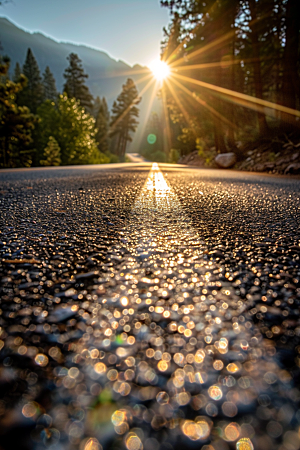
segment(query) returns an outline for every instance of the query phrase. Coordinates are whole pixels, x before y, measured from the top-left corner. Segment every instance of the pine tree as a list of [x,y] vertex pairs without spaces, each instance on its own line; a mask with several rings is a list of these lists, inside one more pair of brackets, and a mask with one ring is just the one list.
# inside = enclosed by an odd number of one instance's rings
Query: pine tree
[[35,58],[30,48],[28,48],[26,59],[23,68],[22,73],[26,76],[27,80],[27,84],[21,93],[18,100],[19,104],[27,106],[31,112],[35,113],[38,106],[42,103],[43,99],[43,90],[42,79],[40,73],[39,67]]
[[43,74],[43,80],[44,96],[44,100],[47,100],[56,101],[58,95],[56,87],[55,79],[51,71],[50,70],[49,66],[47,66],[44,73]]
[[13,77],[13,81],[16,83],[18,83],[20,79],[21,73],[21,68],[18,62],[17,62],[15,66]]
[[142,100],[138,95],[137,89],[132,79],[128,79],[125,85],[122,86],[122,91],[115,102],[113,103],[112,112],[113,113],[110,125],[111,126],[110,135],[112,137],[117,136],[117,140],[115,153],[123,159],[125,156],[127,143],[132,141],[132,137],[130,136],[130,132],[135,132],[138,124],[136,119],[139,115],[139,110],[136,105]]
[[92,112],[93,108],[92,100],[93,98],[90,93],[89,89],[85,84],[85,79],[89,77],[84,71],[82,66],[82,62],[76,53],[72,53],[66,58],[69,62],[69,66],[65,70],[63,75],[66,80],[63,89],[66,93],[69,98],[74,98],[80,102],[81,106],[83,106],[87,111]]
[[93,108],[92,114],[96,119],[101,106],[101,100],[99,96],[97,96],[94,102],[93,107]]
[[61,163],[61,151],[59,146],[55,138],[51,136],[50,136],[46,147],[44,150],[44,159],[40,161],[40,164],[44,166],[59,166]]
[[96,127],[97,131],[95,137],[97,142],[98,148],[101,152],[107,152],[109,149],[109,124],[110,116],[107,104],[105,97],[101,100],[97,97],[99,99],[100,103],[96,120]]

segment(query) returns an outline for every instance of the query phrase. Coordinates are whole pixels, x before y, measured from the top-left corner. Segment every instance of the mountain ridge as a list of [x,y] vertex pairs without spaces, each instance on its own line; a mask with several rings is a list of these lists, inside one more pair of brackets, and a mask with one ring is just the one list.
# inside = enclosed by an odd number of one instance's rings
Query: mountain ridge
[[[27,50],[30,46],[42,73],[48,64],[56,80],[58,89],[61,91],[64,83],[63,72],[68,65],[67,56],[71,53],[77,53],[83,64],[84,70],[89,76],[86,82],[94,96],[101,96],[105,95],[109,105],[119,92],[123,83],[120,83],[122,76],[122,82],[126,81],[122,72],[132,72],[132,77],[135,82],[138,75],[134,73],[144,68],[147,72],[149,69],[138,64],[131,66],[121,60],[117,60],[108,55],[104,50],[99,50],[84,44],[76,44],[68,42],[60,42],[43,34],[39,31],[35,32],[29,32],[24,30],[8,20],[6,17],[0,17],[0,41],[2,48],[2,54],[7,54],[11,60],[11,73],[17,61],[22,68],[26,57]],[[115,82],[112,83],[110,78],[119,78],[119,87],[117,92],[115,88]],[[104,84],[102,80],[106,80],[104,90]]]
[[[133,67],[120,60],[116,60],[103,51],[82,44],[78,44],[59,42],[49,37],[38,31],[32,33],[22,29],[4,17],[0,17],[0,43],[2,48],[1,53],[8,56],[11,61],[10,73],[12,76],[16,62],[22,67],[25,61],[27,50],[30,47],[42,73],[48,65],[55,78],[58,90],[62,92],[64,81],[63,75],[64,71],[68,65],[67,56],[71,53],[77,53],[82,62],[83,67],[85,71],[89,76],[86,81],[86,84],[89,88],[93,96],[105,97],[110,108],[113,102],[121,92],[122,86],[126,82],[127,78],[132,78],[136,84],[139,92],[141,92],[149,80],[138,81],[151,73],[149,68],[136,64]],[[149,104],[151,100],[151,88],[143,94],[141,103],[139,104],[140,114],[139,120],[140,124],[134,136],[134,141],[130,146],[132,149],[137,141],[138,148],[143,138],[143,125],[147,122],[149,110]],[[160,112],[161,108],[158,100],[156,98],[153,104],[152,111]],[[140,72],[145,69],[145,73]]]

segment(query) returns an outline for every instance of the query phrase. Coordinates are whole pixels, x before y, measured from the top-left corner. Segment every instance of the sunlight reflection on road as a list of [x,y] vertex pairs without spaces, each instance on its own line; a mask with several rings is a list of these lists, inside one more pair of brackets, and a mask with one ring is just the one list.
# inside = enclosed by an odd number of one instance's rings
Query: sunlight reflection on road
[[[159,168],[157,163],[153,163],[151,170],[138,198],[136,200],[132,211],[132,215],[143,220],[143,231],[139,230],[136,236],[136,247],[131,247],[131,251],[138,255],[158,256],[161,253],[168,252],[171,259],[169,262],[172,267],[172,257],[176,258],[177,262],[183,261],[183,256],[190,256],[194,259],[202,253],[201,245],[205,243],[201,241],[196,231],[193,227],[190,219],[184,210],[177,196],[168,184]],[[129,231],[135,235],[135,229]]]

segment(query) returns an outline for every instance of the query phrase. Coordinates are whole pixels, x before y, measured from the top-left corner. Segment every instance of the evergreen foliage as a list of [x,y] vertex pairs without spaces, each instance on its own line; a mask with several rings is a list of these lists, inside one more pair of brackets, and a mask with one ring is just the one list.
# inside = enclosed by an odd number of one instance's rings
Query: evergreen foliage
[[29,109],[25,106],[18,106],[16,103],[16,97],[26,85],[26,80],[25,76],[21,74],[19,78],[19,82],[16,83],[8,79],[9,62],[9,58],[0,58],[0,167],[13,167],[24,166],[28,167],[32,165],[33,151],[34,150],[27,148],[32,141],[32,131],[37,120],[37,117],[30,113]]
[[16,83],[18,83],[20,81],[21,73],[21,68],[19,63],[17,62],[15,66],[13,77],[13,81]]
[[132,141],[131,133],[135,133],[138,123],[137,119],[139,115],[139,110],[136,105],[140,103],[141,99],[138,95],[137,89],[133,80],[129,78],[126,83],[122,87],[122,91],[113,104],[112,111],[112,116],[110,126],[110,137],[116,137],[115,143],[116,147],[114,151],[119,157],[124,158],[126,151],[127,143]]
[[[162,56],[175,70],[176,81],[184,85],[183,89],[174,82],[177,100],[165,83],[164,91],[172,124],[173,148],[180,147],[182,154],[195,150],[199,139],[210,147],[214,146],[216,152],[233,151],[239,154],[235,143],[239,140],[249,140],[254,132],[264,136],[270,128],[280,130],[299,126],[295,116],[265,108],[258,103],[245,101],[239,94],[244,94],[299,110],[300,104],[300,86],[299,65],[300,43],[300,15],[296,11],[299,6],[299,0],[224,0],[217,2],[210,0],[203,2],[196,0],[162,0],[161,4],[171,11],[171,24],[165,31],[165,39],[162,44]],[[202,83],[231,91],[233,95],[204,87]],[[191,95],[186,94],[188,89]]]
[[142,145],[140,153],[148,160],[162,162],[162,158],[164,157],[164,162],[166,159],[166,155],[160,156],[164,151],[163,134],[162,125],[156,112],[152,112],[149,118],[144,134],[142,138]]
[[96,134],[95,136],[98,148],[102,152],[107,153],[109,150],[109,127],[110,115],[106,100],[104,97],[100,101],[100,105],[98,111],[96,119]]
[[44,96],[44,100],[48,100],[55,101],[57,100],[58,93],[56,87],[55,79],[51,71],[50,70],[49,66],[47,66],[43,74],[43,82]]
[[96,119],[101,106],[101,100],[99,96],[98,95],[94,101],[93,108],[92,114]]
[[18,98],[18,103],[29,108],[31,112],[36,113],[38,106],[42,103],[43,99],[44,92],[39,68],[36,60],[30,48],[29,47],[27,54],[25,62],[23,66],[22,73],[26,76],[27,80],[27,84],[20,94]]
[[40,161],[41,165],[46,166],[59,166],[61,163],[61,155],[60,148],[57,142],[53,136],[50,136],[46,147],[44,150],[44,159]]
[[85,84],[85,79],[89,77],[84,71],[82,66],[82,62],[76,53],[72,53],[66,58],[69,62],[69,66],[65,70],[63,75],[66,81],[64,85],[63,89],[69,98],[74,98],[79,101],[81,105],[88,111],[92,113],[93,109],[93,104],[92,102],[93,98],[88,88]]

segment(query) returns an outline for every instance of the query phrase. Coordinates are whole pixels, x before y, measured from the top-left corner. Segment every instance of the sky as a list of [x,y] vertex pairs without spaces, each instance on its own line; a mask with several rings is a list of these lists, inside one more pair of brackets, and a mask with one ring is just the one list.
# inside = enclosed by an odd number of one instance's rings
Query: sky
[[160,43],[163,37],[163,27],[168,25],[169,21],[168,9],[160,7],[160,0],[11,0],[0,7],[0,16],[5,17],[19,27],[27,31],[33,32],[37,31],[58,41],[82,44],[104,51],[117,60],[121,60],[133,66],[135,64],[148,65],[160,56]]

